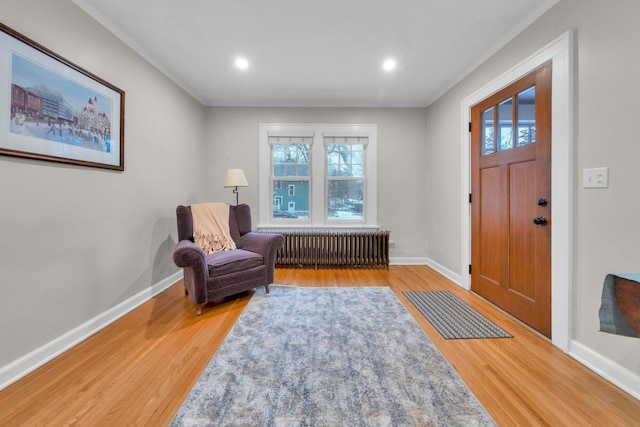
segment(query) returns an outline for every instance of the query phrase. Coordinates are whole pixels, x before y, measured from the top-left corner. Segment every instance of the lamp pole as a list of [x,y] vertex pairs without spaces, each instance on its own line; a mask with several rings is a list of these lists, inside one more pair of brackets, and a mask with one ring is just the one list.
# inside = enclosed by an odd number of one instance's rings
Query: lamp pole
[[233,188],[233,193],[235,193],[236,197],[236,207],[239,203],[239,197],[238,186],[235,186],[234,190]]

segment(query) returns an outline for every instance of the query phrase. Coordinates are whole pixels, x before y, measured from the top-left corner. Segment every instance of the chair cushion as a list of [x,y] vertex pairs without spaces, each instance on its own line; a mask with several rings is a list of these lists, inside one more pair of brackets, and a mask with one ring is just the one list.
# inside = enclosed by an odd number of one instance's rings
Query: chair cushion
[[209,274],[219,276],[264,265],[263,256],[257,253],[252,252],[240,249],[235,250],[218,252],[206,255],[205,258],[208,265]]

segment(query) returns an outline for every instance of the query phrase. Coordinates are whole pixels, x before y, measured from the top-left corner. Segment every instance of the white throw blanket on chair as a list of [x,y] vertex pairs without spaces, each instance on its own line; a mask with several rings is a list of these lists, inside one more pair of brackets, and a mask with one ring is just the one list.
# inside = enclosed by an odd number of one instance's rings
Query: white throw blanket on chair
[[202,249],[207,254],[222,251],[232,250],[236,249],[235,243],[230,235],[229,224],[229,205],[222,203],[204,203],[200,204],[195,204],[191,206],[193,221],[193,229],[194,243]]

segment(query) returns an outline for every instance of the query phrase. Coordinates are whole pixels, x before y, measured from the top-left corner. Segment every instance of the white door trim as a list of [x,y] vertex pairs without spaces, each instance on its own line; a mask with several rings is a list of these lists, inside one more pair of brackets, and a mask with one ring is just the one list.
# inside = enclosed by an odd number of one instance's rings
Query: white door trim
[[[569,31],[542,49],[477,91],[461,101],[461,136],[462,186],[461,193],[462,241],[461,272],[466,272],[471,259],[471,213],[468,198],[471,190],[470,175],[470,136],[469,127],[471,107],[506,86],[548,61],[552,59],[552,163],[551,170],[552,184],[551,188],[552,200],[551,218],[553,222],[551,242],[552,320],[552,344],[568,353],[572,335],[572,326],[573,252],[572,248],[573,224],[573,102],[573,33]],[[461,279],[461,286],[469,290],[471,283],[470,275],[463,273]]]

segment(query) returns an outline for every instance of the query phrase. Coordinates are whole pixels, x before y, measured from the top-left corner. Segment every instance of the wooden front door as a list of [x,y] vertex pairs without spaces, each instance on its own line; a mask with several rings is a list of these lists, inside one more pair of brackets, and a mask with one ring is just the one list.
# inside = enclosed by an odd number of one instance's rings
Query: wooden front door
[[550,62],[471,108],[471,210],[472,244],[471,289],[549,337],[551,336],[551,162],[551,64]]

